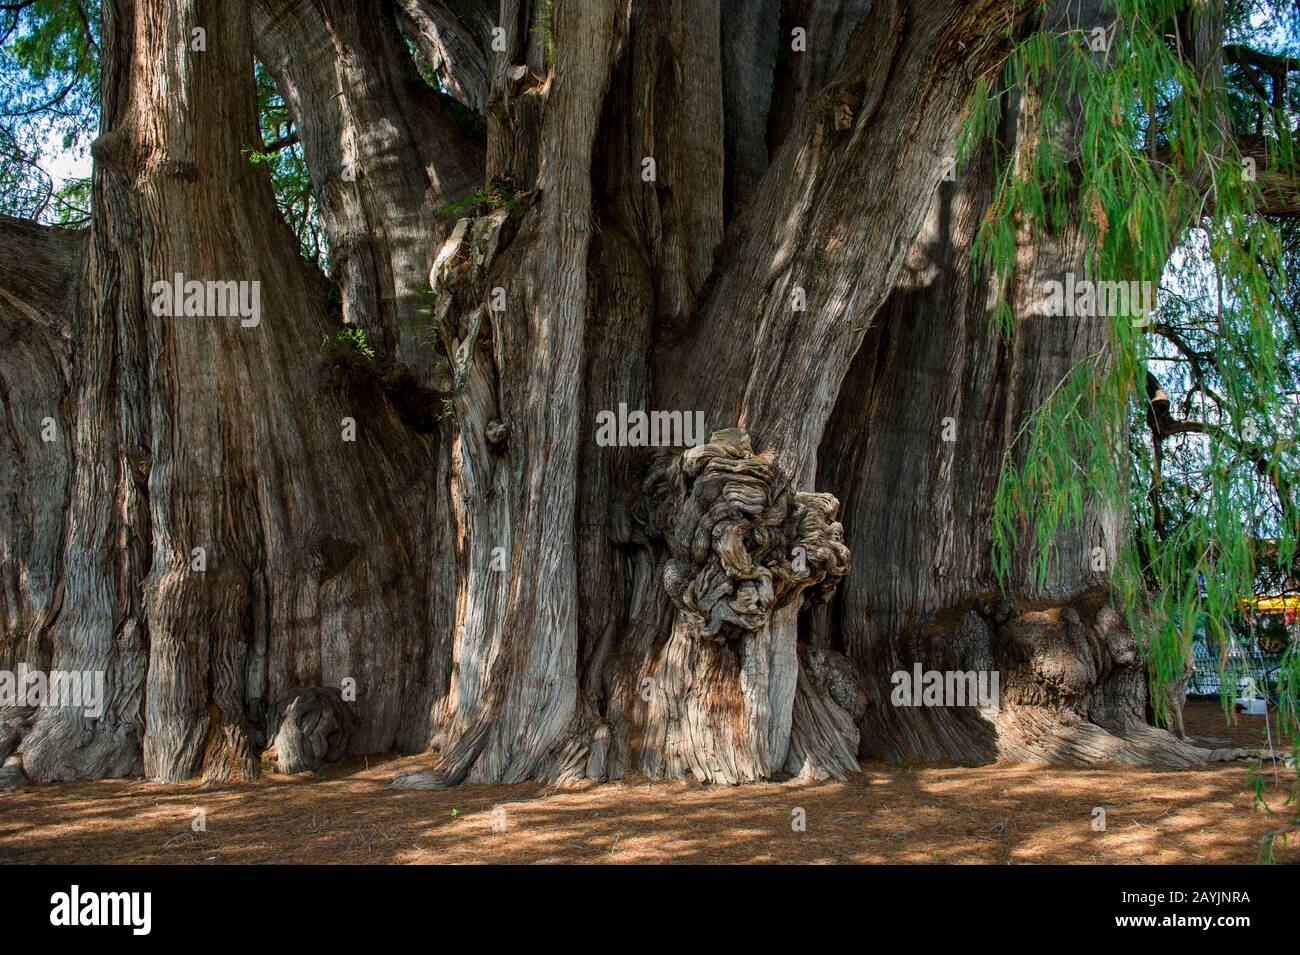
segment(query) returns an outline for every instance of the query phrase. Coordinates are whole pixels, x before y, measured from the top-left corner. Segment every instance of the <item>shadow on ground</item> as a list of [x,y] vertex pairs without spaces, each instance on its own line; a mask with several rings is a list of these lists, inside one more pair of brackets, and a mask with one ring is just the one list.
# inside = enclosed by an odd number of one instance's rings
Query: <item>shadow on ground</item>
[[[503,786],[468,785],[449,790],[397,791],[384,788],[394,776],[419,762],[413,758],[359,761],[333,768],[325,778],[267,776],[254,783],[204,789],[197,782],[171,786],[134,781],[33,785],[0,797],[0,863],[239,863],[706,862],[729,863],[1250,863],[1256,859],[1259,835],[1283,823],[1281,794],[1271,800],[1277,815],[1252,809],[1245,764],[1220,764],[1193,771],[1162,771],[1129,767],[1070,769],[1010,765],[934,768],[870,764],[847,782],[764,784],[732,788],[637,781],[559,789],[530,784]],[[1249,724],[1221,730],[1239,737],[1256,732]],[[1200,714],[1194,732],[1214,725],[1214,715]],[[1280,849],[1279,861],[1300,861],[1300,851]],[[1105,810],[1105,831],[1093,829],[1098,806]],[[207,831],[195,831],[191,821],[202,810]],[[807,828],[795,831],[800,809]]]

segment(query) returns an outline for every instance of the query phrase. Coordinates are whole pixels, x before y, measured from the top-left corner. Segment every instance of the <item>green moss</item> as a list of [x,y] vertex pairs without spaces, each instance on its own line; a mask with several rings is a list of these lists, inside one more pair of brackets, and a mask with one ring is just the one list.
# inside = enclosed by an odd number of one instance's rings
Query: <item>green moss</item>
[[439,210],[439,215],[446,218],[478,217],[495,210],[505,209],[511,217],[521,216],[526,208],[523,198],[524,194],[513,189],[513,184],[507,179],[496,177],[486,186],[476,190]]

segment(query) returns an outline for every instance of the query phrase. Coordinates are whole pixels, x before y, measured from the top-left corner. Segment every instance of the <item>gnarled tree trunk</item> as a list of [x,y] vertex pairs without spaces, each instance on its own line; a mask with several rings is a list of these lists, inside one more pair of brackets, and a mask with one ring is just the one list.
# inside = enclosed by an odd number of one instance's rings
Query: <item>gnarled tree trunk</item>
[[[951,758],[1129,759],[1169,750],[1163,734],[1137,723],[1146,691],[1141,666],[1093,568],[1093,548],[1113,551],[1116,522],[1095,513],[1068,543],[1048,592],[1034,592],[1021,566],[1010,596],[994,595],[985,527],[1003,450],[1068,368],[1102,346],[1100,328],[1035,319],[1035,288],[1082,259],[1080,236],[1026,244],[1012,297],[1022,329],[1009,344],[987,334],[988,287],[971,278],[969,248],[996,175],[989,157],[941,188],[972,79],[997,69],[1021,12],[1006,0],[846,3],[582,0],[383,0],[114,0],[105,7],[102,133],[95,145],[94,220],[87,237],[0,222],[0,243],[30,252],[0,266],[0,322],[23,347],[2,359],[14,485],[40,489],[6,502],[2,662],[105,671],[111,699],[102,718],[60,708],[8,715],[27,775],[45,780],[143,773],[156,779],[250,776],[285,713],[295,769],[333,751],[433,750],[431,768],[401,785],[645,775],[734,783],[782,775],[843,776],[865,752]],[[297,124],[328,242],[329,277],[301,260],[265,177],[243,154],[259,147],[253,91],[254,54],[273,75]],[[942,665],[1004,669],[1005,704],[997,714],[891,712],[888,689],[894,669]],[[154,284],[175,277],[260,283],[261,320],[157,314]],[[664,447],[606,446],[599,423],[621,406],[703,421],[703,435]],[[364,330],[377,354],[330,375],[316,348],[344,322]],[[486,114],[486,144],[460,130],[447,97]],[[329,700],[330,732],[311,735],[302,700]],[[422,84],[407,45],[423,53],[446,92]],[[453,223],[438,211],[481,186],[490,187]],[[1035,682],[1056,665],[1058,697]],[[47,414],[59,437],[37,444]],[[959,440],[940,438],[950,416]]]

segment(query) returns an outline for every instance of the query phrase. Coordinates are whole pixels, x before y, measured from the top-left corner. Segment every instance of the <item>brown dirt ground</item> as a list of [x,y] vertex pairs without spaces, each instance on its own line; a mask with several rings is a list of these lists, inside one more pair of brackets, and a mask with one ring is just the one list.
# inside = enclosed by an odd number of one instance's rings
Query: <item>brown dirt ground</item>
[[[257,782],[204,789],[197,783],[166,785],[127,780],[31,786],[0,796],[0,863],[327,863],[557,862],[1058,863],[1250,863],[1256,859],[1258,837],[1287,818],[1252,810],[1245,764],[1220,764],[1196,771],[1161,771],[1128,767],[1068,769],[1002,764],[978,767],[906,767],[870,763],[850,781],[722,787],[639,781],[556,789],[533,784],[465,786],[438,791],[396,791],[384,788],[396,773],[421,765],[421,757],[370,759],[334,766],[321,778],[266,775]],[[1185,720],[1189,734],[1218,737],[1208,745],[1258,745],[1264,720],[1242,716],[1237,727],[1226,726],[1216,703],[1191,703]],[[193,832],[189,821],[201,806],[207,813],[207,832]],[[1096,833],[1091,826],[1095,806],[1105,806],[1107,829]],[[806,810],[806,832],[792,831],[791,812]],[[1300,862],[1300,845],[1278,851],[1281,862]],[[1270,799],[1274,810],[1284,810],[1280,794]]]

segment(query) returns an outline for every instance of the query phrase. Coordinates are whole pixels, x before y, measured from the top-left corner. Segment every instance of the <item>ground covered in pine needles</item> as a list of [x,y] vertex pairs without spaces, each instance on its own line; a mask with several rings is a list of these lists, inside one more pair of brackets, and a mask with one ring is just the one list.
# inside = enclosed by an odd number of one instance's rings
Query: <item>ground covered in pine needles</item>
[[[650,863],[1251,863],[1257,858],[1257,839],[1286,820],[1280,794],[1270,800],[1276,814],[1253,810],[1246,764],[1220,764],[1193,771],[1160,771],[1122,767],[1067,769],[1012,765],[936,768],[869,764],[850,781],[722,787],[636,781],[558,789],[529,784],[502,786],[469,785],[449,790],[397,791],[385,788],[395,774],[421,764],[421,757],[343,763],[318,778],[268,775],[254,783],[211,788],[126,781],[32,785],[0,796],[0,863]],[[1226,726],[1216,704],[1192,703],[1186,714],[1187,731],[1211,746],[1259,745],[1264,719],[1241,716],[1238,726]],[[1278,862],[1300,862],[1300,846],[1278,849]],[[1094,830],[1095,807],[1105,808],[1105,831]],[[207,831],[195,831],[193,820],[202,811]]]

